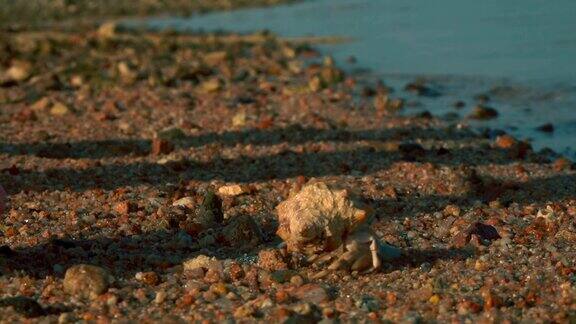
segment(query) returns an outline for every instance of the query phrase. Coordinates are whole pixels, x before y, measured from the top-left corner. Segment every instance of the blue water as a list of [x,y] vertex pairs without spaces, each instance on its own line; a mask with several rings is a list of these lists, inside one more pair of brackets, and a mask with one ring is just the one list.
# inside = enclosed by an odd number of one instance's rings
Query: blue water
[[[216,13],[186,18],[158,18],[144,21],[150,28],[161,29],[251,32],[265,29],[286,37],[337,35],[352,38],[351,42],[318,46],[323,52],[332,56],[349,70],[368,68],[371,72],[363,76],[368,79],[380,79],[396,88],[399,95],[418,101],[422,108],[440,116],[452,111],[464,116],[474,104],[474,96],[499,86],[500,91],[493,91],[489,104],[500,111],[501,115],[497,120],[473,124],[480,127],[501,128],[520,137],[532,139],[535,148],[550,147],[564,154],[575,157],[576,141],[576,0],[487,0],[477,1],[447,0],[441,1],[419,0],[402,1],[392,0],[317,0],[291,5]],[[442,97],[433,99],[412,97],[401,91],[403,85],[417,77],[424,77],[443,93]],[[555,124],[555,131],[552,135],[539,133],[534,128],[546,122]],[[467,108],[456,112],[450,104],[456,100],[467,101]],[[346,62],[352,55],[358,60],[354,65]],[[142,23],[133,21],[128,24]]]

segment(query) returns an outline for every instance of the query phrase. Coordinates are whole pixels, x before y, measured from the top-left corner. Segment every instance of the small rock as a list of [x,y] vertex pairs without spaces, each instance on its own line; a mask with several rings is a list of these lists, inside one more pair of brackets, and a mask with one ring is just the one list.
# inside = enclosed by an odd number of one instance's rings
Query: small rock
[[309,80],[308,84],[310,91],[315,92],[317,92],[323,88],[324,88],[325,85],[323,84],[322,79],[318,76],[314,76]]
[[231,279],[235,281],[237,281],[241,279],[245,276],[245,274],[244,270],[241,265],[235,262],[230,265],[229,270],[228,272]]
[[217,283],[221,281],[222,277],[221,272],[222,274],[222,272],[212,268],[207,270],[204,277],[204,281],[208,283]]
[[223,222],[222,200],[212,191],[208,191],[204,196],[204,198],[199,208],[196,221],[204,227],[202,228],[208,228]]
[[316,304],[329,301],[331,299],[326,289],[321,286],[317,284],[310,283],[301,286],[293,291],[293,295],[300,300]]
[[547,123],[542,125],[536,128],[538,129],[536,130],[547,133],[551,133],[554,132],[554,125],[550,123]]
[[441,95],[440,92],[426,85],[423,81],[419,80],[418,81],[410,83],[407,84],[404,88],[404,90],[415,94],[419,96],[432,97],[438,97]]
[[12,81],[19,82],[24,81],[31,76],[32,66],[29,62],[21,61],[16,61],[7,69],[5,73],[7,78]]
[[136,279],[148,285],[154,286],[158,284],[160,280],[159,276],[155,273],[155,272],[152,271],[148,272],[138,272],[135,276]]
[[172,206],[177,206],[184,207],[190,209],[194,209],[196,205],[194,198],[190,197],[184,197],[182,198],[177,200],[173,202]]
[[525,158],[528,152],[532,150],[531,145],[527,142],[523,141],[519,141],[510,135],[505,134],[497,137],[495,142],[495,146],[499,148],[507,150],[507,155],[511,158]]
[[569,160],[563,157],[561,157],[554,161],[553,165],[553,169],[557,172],[561,172],[562,171],[571,169],[573,165],[573,163]]
[[172,143],[167,140],[158,138],[153,138],[152,143],[151,153],[153,156],[157,156],[171,153],[174,149],[174,145]]
[[263,235],[256,221],[249,215],[238,215],[240,216],[233,217],[229,224],[225,226],[222,232],[226,243],[230,246],[245,249],[253,247],[263,241]]
[[258,265],[259,267],[268,271],[273,271],[284,270],[288,269],[288,265],[284,258],[278,249],[264,249],[259,252],[258,259]]
[[295,275],[291,277],[290,282],[293,285],[297,287],[300,287],[305,284],[305,281],[303,277],[299,275]]
[[63,116],[69,113],[70,112],[70,108],[69,108],[65,105],[63,103],[57,102],[53,104],[50,110],[50,114],[54,116]]
[[15,121],[24,122],[32,121],[36,121],[38,118],[34,111],[30,109],[25,108],[17,112],[13,117]]
[[221,195],[230,196],[237,196],[242,194],[246,192],[245,188],[241,185],[235,184],[236,185],[231,185],[223,186],[218,189],[218,193]]
[[404,100],[400,98],[391,99],[385,94],[381,95],[379,95],[375,96],[374,101],[374,105],[377,111],[384,112],[386,111],[391,112],[395,112],[402,109],[404,106]]
[[43,111],[48,108],[48,107],[50,104],[50,99],[47,97],[45,97],[41,99],[32,104],[30,107],[33,111],[38,112]]
[[404,158],[405,159],[409,161],[414,161],[424,157],[426,155],[426,151],[420,144],[414,143],[403,143],[398,146],[399,151],[403,154]]
[[228,289],[225,284],[221,282],[217,282],[217,283],[212,284],[209,289],[209,290],[215,294],[220,296],[224,296],[229,292]]
[[222,262],[217,259],[213,257],[209,257],[205,255],[200,255],[196,257],[188,260],[183,263],[184,270],[192,270],[198,268],[207,269],[205,270],[212,269],[216,270],[222,273],[223,267]]
[[214,78],[203,82],[199,85],[199,91],[202,93],[210,93],[215,92],[221,89],[222,87],[222,83],[218,78]]
[[129,201],[121,201],[123,202],[116,203],[113,208],[118,214],[123,215],[128,215],[129,213],[134,211],[136,206],[131,202]]
[[464,230],[456,234],[453,241],[454,246],[459,247],[463,247],[471,241],[473,235],[476,235],[481,240],[489,242],[495,240],[500,239],[501,237],[495,227],[485,224],[478,222],[476,222]]
[[461,210],[459,206],[450,204],[445,207],[444,212],[447,216],[450,216],[459,217],[461,213]]
[[495,143],[498,148],[507,149],[509,149],[513,147],[518,144],[518,141],[513,137],[509,135],[502,135],[497,137]]
[[458,100],[460,101],[456,101],[453,105],[455,108],[460,109],[464,107],[465,107],[466,103],[464,101]]
[[342,82],[344,79],[344,72],[341,70],[332,66],[326,66],[321,69],[320,73],[320,77],[324,85],[333,85]]
[[199,268],[186,269],[186,277],[190,279],[203,279],[205,275],[205,270],[201,267],[197,267]]
[[473,110],[469,116],[469,118],[481,120],[491,119],[496,118],[499,114],[497,110],[493,108],[485,106],[479,105],[473,108]]
[[157,304],[163,304],[165,302],[167,295],[165,291],[161,290],[162,291],[157,292],[155,297],[154,302]]
[[242,111],[234,115],[232,119],[232,126],[235,127],[243,127],[245,126],[247,117],[245,112]]
[[105,22],[98,28],[97,33],[98,37],[102,39],[107,39],[112,38],[116,35],[117,24],[113,22]]
[[93,298],[106,292],[113,279],[104,268],[91,265],[81,264],[70,267],[66,272],[63,283],[64,289],[67,293],[80,297],[89,298]]
[[239,307],[234,311],[234,317],[237,318],[246,318],[252,316],[256,311],[256,310],[252,305],[251,303],[246,303],[246,304]]

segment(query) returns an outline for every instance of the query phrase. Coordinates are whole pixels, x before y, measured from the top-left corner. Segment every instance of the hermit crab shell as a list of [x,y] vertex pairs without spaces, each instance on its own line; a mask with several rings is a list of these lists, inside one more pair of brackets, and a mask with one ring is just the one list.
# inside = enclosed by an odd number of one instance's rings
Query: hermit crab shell
[[342,244],[348,234],[353,232],[360,226],[368,222],[372,212],[363,204],[348,190],[335,187],[322,182],[309,182],[297,194],[276,206],[279,219],[279,228],[277,233],[285,242],[289,251],[295,251],[307,254],[334,250]]

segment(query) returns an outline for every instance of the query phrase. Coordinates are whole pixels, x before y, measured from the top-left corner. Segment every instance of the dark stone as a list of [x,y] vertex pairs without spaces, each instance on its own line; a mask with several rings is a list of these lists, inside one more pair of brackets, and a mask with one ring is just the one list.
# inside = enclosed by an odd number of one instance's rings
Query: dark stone
[[458,100],[460,101],[456,101],[454,104],[454,107],[458,109],[460,109],[464,107],[466,106],[464,105],[466,105],[464,101]]
[[499,114],[497,110],[493,108],[486,106],[479,105],[474,108],[474,109],[469,116],[470,118],[474,119],[483,120],[492,119],[498,117]]
[[403,158],[408,161],[414,161],[425,156],[426,152],[426,151],[420,144],[414,143],[403,143],[398,146],[399,151],[403,154]]
[[416,81],[416,82],[409,83],[405,86],[404,90],[415,94],[419,96],[430,97],[438,97],[442,94],[439,91],[432,88],[426,85],[424,82],[420,81]]
[[17,253],[8,246],[6,245],[2,245],[4,246],[0,246],[0,255],[8,257],[13,256]]
[[554,132],[554,125],[550,123],[547,123],[542,125],[538,127],[537,126],[537,130],[543,132],[550,133]]
[[494,240],[500,239],[501,237],[494,226],[489,225],[477,222],[468,227],[468,228],[460,232],[454,237],[453,241],[453,245],[457,247],[463,247],[471,241],[473,235],[475,235],[487,244]]

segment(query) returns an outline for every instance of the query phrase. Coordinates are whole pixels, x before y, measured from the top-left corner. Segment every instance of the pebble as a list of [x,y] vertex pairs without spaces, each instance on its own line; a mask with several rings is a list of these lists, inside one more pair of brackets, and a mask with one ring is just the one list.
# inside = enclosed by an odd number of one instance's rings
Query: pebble
[[70,112],[70,108],[62,103],[58,102],[55,102],[50,109],[50,114],[54,116],[63,116],[69,113]]
[[539,131],[547,133],[553,133],[554,131],[554,125],[550,123],[547,123],[535,128]]
[[211,93],[217,91],[222,88],[222,84],[220,80],[217,78],[212,78],[212,79],[205,81],[200,84],[198,90],[202,93]]
[[466,103],[463,101],[459,100],[459,101],[454,102],[453,106],[458,109],[460,109],[464,107],[465,107]]
[[229,275],[232,280],[237,281],[241,279],[245,276],[245,274],[244,270],[241,265],[235,262],[233,262],[230,266],[228,270]]
[[414,143],[401,143],[398,147],[399,151],[403,154],[404,159],[408,160],[409,161],[413,161],[423,157],[426,155],[426,151],[420,144]]
[[438,97],[442,94],[437,90],[428,86],[419,80],[418,81],[412,82],[407,84],[404,88],[404,90],[415,94],[419,96],[432,97]]
[[157,304],[162,304],[165,302],[167,295],[165,291],[163,290],[157,292],[155,298],[154,297],[154,302]]
[[490,242],[501,238],[498,232],[494,226],[477,222],[472,224],[465,229],[457,233],[453,240],[453,245],[460,248],[466,246],[471,240],[475,235],[479,239]]
[[208,269],[205,274],[204,279],[205,282],[210,283],[215,283],[219,282],[222,278],[221,276],[221,272],[217,270],[213,269]]
[[509,149],[517,145],[518,141],[513,137],[509,135],[502,135],[497,137],[495,143],[498,148],[507,149]]
[[151,153],[153,156],[157,156],[171,153],[174,149],[174,147],[172,143],[167,140],[158,138],[155,138],[152,140]]
[[176,206],[185,207],[189,209],[194,209],[194,208],[196,205],[195,199],[191,197],[184,197],[182,198],[177,200],[173,202],[172,206]]
[[288,265],[279,250],[275,249],[264,249],[259,252],[258,259],[258,265],[259,267],[268,271],[272,271],[283,270],[288,269]]
[[233,116],[232,121],[232,126],[235,127],[241,127],[245,126],[247,118],[247,116],[245,112],[240,112]]
[[153,286],[158,284],[160,280],[159,276],[155,273],[155,272],[152,271],[148,272],[140,272],[136,273],[135,278],[136,279],[148,285],[152,285]]
[[209,257],[205,255],[200,255],[196,257],[188,260],[183,263],[184,270],[193,270],[198,268],[207,269],[213,269],[222,272],[223,268],[222,262],[217,259],[213,257]]
[[327,290],[318,284],[310,283],[309,284],[305,284],[298,288],[293,291],[293,295],[300,300],[316,304],[329,301],[331,299],[329,294]]
[[255,309],[251,304],[252,303],[246,303],[246,304],[239,307],[234,311],[234,317],[239,318],[245,318],[251,316],[255,313],[256,310]]
[[295,275],[290,278],[290,283],[297,287],[304,285],[305,281],[303,277],[299,275]]
[[31,64],[28,62],[22,61],[18,61],[14,63],[13,64],[13,65],[8,68],[5,73],[8,79],[17,82],[25,81],[27,79],[31,76],[31,72],[32,68]]
[[134,204],[128,201],[123,201],[115,204],[113,208],[119,215],[127,215],[131,212],[134,211],[135,207]]
[[571,161],[563,157],[556,159],[553,164],[553,167],[554,171],[559,172],[572,168],[573,164]]
[[84,264],[80,264],[71,267],[66,271],[63,283],[64,289],[67,293],[80,297],[87,298],[94,298],[102,294],[107,291],[113,279],[107,271],[101,267]]
[[245,188],[240,185],[236,184],[232,185],[223,186],[218,189],[218,193],[221,195],[228,196],[237,196],[242,194],[246,192]]
[[477,105],[473,110],[469,116],[469,118],[481,120],[491,119],[496,118],[499,114],[497,110],[493,108],[481,105]]
[[220,296],[224,296],[229,292],[228,289],[225,284],[221,282],[217,282],[217,283],[211,285],[209,289],[210,289],[211,292]]
[[117,25],[116,23],[112,22],[106,22],[99,26],[99,27],[97,31],[97,36],[102,39],[109,39],[114,37],[116,33]]

